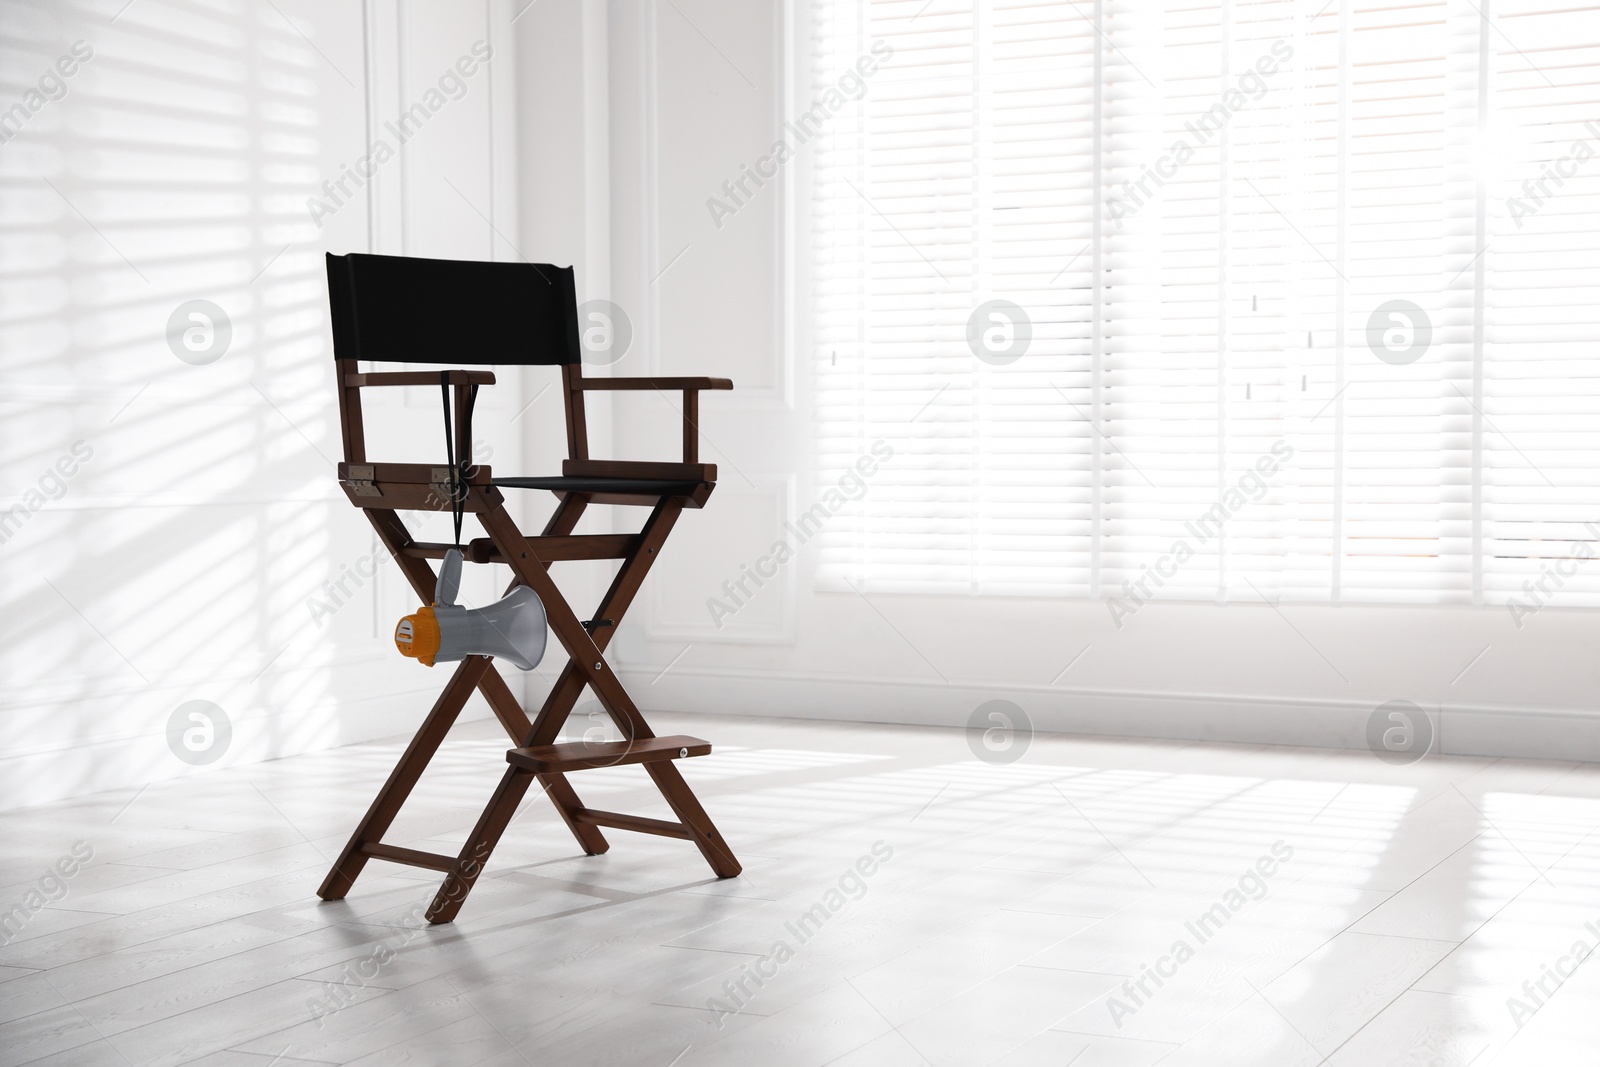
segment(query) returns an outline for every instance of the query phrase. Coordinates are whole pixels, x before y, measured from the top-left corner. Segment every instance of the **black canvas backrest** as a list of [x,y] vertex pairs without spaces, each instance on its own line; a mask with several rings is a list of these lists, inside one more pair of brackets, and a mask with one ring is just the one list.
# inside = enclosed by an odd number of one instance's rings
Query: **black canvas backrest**
[[415,363],[518,365],[576,364],[581,361],[573,268],[540,264],[443,260],[352,253],[344,256],[327,255],[329,290],[336,358]]

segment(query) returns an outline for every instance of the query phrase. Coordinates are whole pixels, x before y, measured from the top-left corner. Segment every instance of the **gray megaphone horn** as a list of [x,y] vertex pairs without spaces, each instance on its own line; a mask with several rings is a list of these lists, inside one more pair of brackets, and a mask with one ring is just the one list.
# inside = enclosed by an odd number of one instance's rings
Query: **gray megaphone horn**
[[401,619],[395,630],[395,642],[401,653],[431,667],[437,662],[459,661],[470,655],[484,655],[506,660],[524,671],[531,670],[541,661],[546,646],[546,614],[536,592],[521,584],[496,603],[477,610],[456,605],[463,555],[454,548],[445,553],[436,587],[435,603]]

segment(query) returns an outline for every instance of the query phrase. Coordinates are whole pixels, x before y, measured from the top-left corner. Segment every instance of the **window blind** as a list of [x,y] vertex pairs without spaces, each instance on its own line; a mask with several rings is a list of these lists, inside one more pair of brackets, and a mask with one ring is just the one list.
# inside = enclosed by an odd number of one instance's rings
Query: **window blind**
[[1476,558],[1483,595],[1494,602],[1515,596],[1520,604],[1600,602],[1600,567],[1578,563],[1600,552],[1600,305],[1600,14],[1590,5],[1502,0],[1483,47],[1492,103],[1482,161],[1487,204],[1481,311],[1483,370],[1477,393],[1484,448],[1479,501],[1483,546]]
[[821,535],[820,579],[883,589],[1096,596],[1134,605],[1153,598],[1502,603],[1513,597],[1595,604],[1600,571],[1579,565],[1600,527],[1600,383],[1593,361],[1600,303],[1600,14],[1591,6],[1517,0],[1172,2],[1154,0],[812,0],[808,70],[820,94],[876,45],[892,49],[864,90],[814,141],[807,247],[821,477],[829,485],[880,439],[894,448],[864,497],[834,517]]

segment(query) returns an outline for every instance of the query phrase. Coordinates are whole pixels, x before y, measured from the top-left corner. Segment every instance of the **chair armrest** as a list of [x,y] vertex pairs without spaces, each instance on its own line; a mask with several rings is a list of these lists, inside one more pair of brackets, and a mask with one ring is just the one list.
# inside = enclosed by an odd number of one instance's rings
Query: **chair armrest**
[[[493,372],[461,369],[444,369],[434,371],[347,373],[342,381],[344,389],[356,389],[376,387],[431,387],[448,386],[444,411],[448,446],[452,447],[458,463],[465,469],[471,469],[473,453],[472,432],[472,410],[478,386],[492,385],[497,381]],[[359,393],[351,398],[359,409]]]
[[699,414],[699,392],[705,390],[732,390],[732,380],[712,377],[630,377],[584,378],[580,368],[566,378],[570,390],[569,399],[577,399],[581,412],[581,397],[573,395],[581,391],[631,391],[654,390],[662,393],[682,391],[682,460],[684,464],[698,464]]
[[450,385],[492,385],[497,381],[493,372],[461,369],[453,369],[444,371],[391,372],[356,373],[345,376],[345,385],[353,388],[399,386],[438,386],[441,382],[441,373],[446,374]]
[[728,379],[704,377],[611,377],[607,378],[578,378],[574,383],[576,388],[587,391],[656,389],[661,390],[731,390],[734,384]]

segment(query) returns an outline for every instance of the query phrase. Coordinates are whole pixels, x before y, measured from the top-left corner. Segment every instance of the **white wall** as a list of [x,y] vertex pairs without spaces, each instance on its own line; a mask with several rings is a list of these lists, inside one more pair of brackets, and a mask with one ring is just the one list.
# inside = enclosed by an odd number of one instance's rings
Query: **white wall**
[[[416,605],[333,480],[339,445],[322,255],[325,250],[508,259],[517,257],[515,58],[511,0],[331,5],[314,0],[49,3],[0,0],[0,110],[12,107],[77,40],[94,51],[57,100],[43,100],[0,151],[0,441],[0,506],[26,509],[0,548],[0,675],[0,808],[192,772],[168,747],[168,719],[186,701],[212,701],[231,723],[232,739],[213,768],[410,731],[444,682],[444,673],[399,660],[387,636],[395,618]],[[494,57],[449,94],[412,139],[318,226],[306,200],[369,152],[401,109],[418,102],[481,40]],[[436,390],[373,398],[367,419],[375,456],[438,453],[442,431]],[[545,444],[512,418],[531,397],[514,371],[482,400],[477,426],[499,469],[522,468]],[[213,301],[232,323],[231,345],[208,366],[180,361],[167,343],[168,316],[189,299]],[[77,441],[93,453],[65,483],[28,495]],[[468,595],[484,600],[498,592],[495,578],[477,575]],[[314,620],[310,600],[320,595],[338,610]],[[328,599],[322,583],[343,580],[344,591]],[[370,564],[376,579],[347,577]]]
[[[1547,609],[1517,629],[1503,610],[1179,604],[1150,606],[1119,631],[1097,602],[817,593],[806,552],[721,630],[704,603],[768,546],[788,517],[813,501],[802,290],[787,261],[804,158],[719,229],[704,201],[768,148],[783,117],[794,112],[783,0],[472,0],[334,5],[303,1],[0,3],[0,113],[22,102],[21,130],[0,146],[0,509],[11,514],[1,548],[0,808],[192,772],[167,743],[173,712],[191,700],[214,702],[234,731],[215,768],[411,730],[443,682],[442,673],[395,660],[388,628],[413,602],[332,480],[338,444],[321,254],[330,249],[578,264],[582,299],[609,297],[629,313],[637,338],[613,372],[727,374],[740,388],[704,399],[705,456],[723,467],[710,508],[687,516],[613,648],[646,707],[959,724],[985,699],[1013,699],[1044,729],[1360,746],[1371,710],[1396,698],[1441,711],[1445,750],[1595,757],[1593,612]],[[539,374],[508,374],[482,401],[477,427],[498,472],[554,472],[563,449],[559,395]],[[306,204],[481,39],[495,57],[319,228]],[[677,448],[676,412],[657,397],[591,411],[595,453],[649,458]],[[432,457],[438,447],[437,395],[424,390],[373,398],[368,421],[376,455]],[[166,341],[168,317],[192,298],[220,305],[234,331],[226,353],[208,366],[181,362]],[[94,51],[52,100],[25,95],[79,40]],[[607,575],[601,564],[557,570],[577,604],[593,602]],[[343,578],[337,612],[315,620],[309,602]],[[489,600],[504,575],[474,573],[468,597]],[[525,681],[536,702],[556,665]],[[377,578],[355,582],[348,570],[375,564]],[[534,523],[549,505],[524,502]]]
[[[1444,751],[1597,758],[1595,612],[1551,607],[1517,627],[1504,609],[1157,603],[1117,629],[1103,603],[1079,601],[840,594],[814,591],[808,550],[721,630],[713,626],[704,602],[773,543],[785,519],[817,499],[809,468],[812,420],[803,371],[804,295],[785,258],[804,155],[735,216],[716,227],[704,201],[767,150],[783,118],[803,108],[786,90],[784,0],[644,0],[608,8],[612,298],[630,310],[640,335],[622,373],[716,373],[736,379],[736,394],[708,394],[701,414],[709,459],[722,463],[720,484],[706,511],[686,516],[617,646],[635,692],[652,708],[958,725],[990,698],[1012,699],[1043,729],[1360,747],[1374,709],[1390,700],[1406,699],[1436,713]],[[656,398],[630,398],[617,410],[616,454],[644,458],[672,448],[675,414]]]
[[[578,301],[606,295],[610,285],[610,228],[607,24],[604,0],[531,4],[519,0],[515,29],[518,112],[518,196],[523,254],[535,261],[575,266]],[[566,454],[565,419],[558,374],[541,369],[530,372],[529,397],[540,397],[518,424],[525,441],[523,474],[556,475]],[[603,594],[613,569],[604,562],[567,562],[552,568],[552,575],[582,619]],[[526,701],[530,715],[535,713],[566,657],[552,635],[541,671],[529,678]],[[590,397],[587,406],[589,434],[596,456],[604,456],[611,434],[609,402]],[[537,518],[524,528],[535,533],[552,508],[552,496],[542,493],[525,493],[517,502]],[[578,533],[611,532],[609,509],[595,509],[580,521]]]

